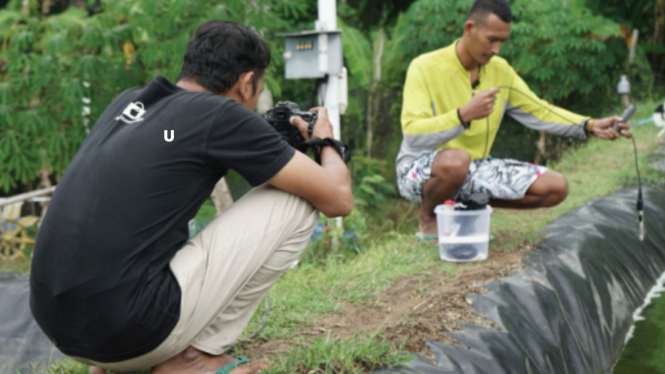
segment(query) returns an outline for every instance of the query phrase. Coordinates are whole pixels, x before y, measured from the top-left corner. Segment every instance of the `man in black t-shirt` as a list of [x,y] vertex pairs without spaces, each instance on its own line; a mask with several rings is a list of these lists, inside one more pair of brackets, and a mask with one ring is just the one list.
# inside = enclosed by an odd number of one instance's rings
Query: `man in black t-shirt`
[[[175,85],[159,75],[143,87],[122,92],[104,111],[67,169],[58,186],[37,238],[31,273],[31,308],[35,319],[57,348],[75,360],[91,365],[91,373],[120,372],[152,368],[152,373],[250,373],[266,367],[265,361],[250,368],[244,361],[224,354],[238,338],[270,286],[288,269],[302,252],[318,220],[318,211],[330,217],[350,214],[352,204],[349,169],[333,146],[321,148],[321,166],[291,147],[254,111],[271,56],[267,44],[252,30],[232,22],[210,21],[200,27],[188,46],[182,71]],[[256,187],[189,241],[187,224],[229,168],[235,170]],[[332,129],[324,108],[314,108],[319,116],[311,137],[332,138]],[[300,117],[291,120],[307,140],[307,124]]]

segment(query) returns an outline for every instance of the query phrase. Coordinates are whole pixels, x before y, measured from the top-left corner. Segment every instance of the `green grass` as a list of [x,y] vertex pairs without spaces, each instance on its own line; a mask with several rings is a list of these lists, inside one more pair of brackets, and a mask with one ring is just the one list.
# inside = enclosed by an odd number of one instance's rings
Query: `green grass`
[[[413,356],[400,353],[400,349],[395,350],[394,345],[378,334],[362,336],[356,335],[344,341],[333,340],[328,337],[314,339],[297,346],[286,355],[277,358],[271,361],[272,367],[261,372],[265,374],[292,374],[296,373],[317,374],[334,374],[343,373],[354,374],[365,373],[381,367],[392,366],[397,366],[410,360]],[[38,374],[86,374],[90,371],[88,366],[68,359],[52,365],[44,371],[34,368],[31,373]],[[132,374],[147,374],[148,370],[143,370]]]
[[63,362],[58,362],[54,364],[50,365],[48,369],[42,371],[35,367],[32,368],[32,373],[35,374],[39,373],[42,374],[85,374],[89,373],[89,366],[78,363],[70,359],[67,359]]
[[[314,264],[304,264],[296,270],[290,271],[270,290],[271,302],[271,312],[266,321],[266,326],[262,336],[277,338],[293,336],[299,327],[314,322],[324,313],[341,311],[343,303],[354,303],[360,305],[368,305],[376,294],[387,289],[399,278],[415,274],[434,267],[442,273],[454,273],[459,267],[439,260],[438,254],[429,244],[417,244],[409,235],[395,234],[373,245],[351,261],[338,260],[328,261],[325,266]],[[250,332],[258,326],[257,321],[262,311],[260,309],[246,331]]]
[[[471,265],[453,265],[439,260],[438,251],[426,244],[417,243],[412,236],[417,228],[417,210],[401,201],[384,207],[380,217],[368,217],[366,222],[359,220],[356,226],[364,229],[357,250],[329,254],[321,253],[321,247],[296,269],[290,271],[270,290],[271,310],[261,337],[265,339],[293,339],[288,352],[278,356],[268,357],[277,365],[269,373],[295,372],[294,367],[303,373],[349,373],[362,372],[373,365],[380,365],[399,359],[399,347],[392,345],[379,335],[353,338],[341,341],[309,338],[298,332],[308,324],[314,323],[326,313],[342,311],[344,304],[371,305],[376,295],[390,287],[400,278],[421,276],[426,271],[435,271],[444,280],[458,270],[469,266],[482,267],[483,263]],[[568,177],[570,193],[566,201],[554,208],[528,211],[502,210],[496,209],[492,216],[492,232],[497,238],[490,248],[490,255],[508,251],[525,242],[533,244],[540,240],[539,231],[549,222],[592,199],[607,195],[618,189],[636,184],[632,142],[623,138],[614,142],[592,139],[576,149],[569,150],[560,161],[548,166]],[[643,179],[651,185],[663,185],[665,181],[663,174],[650,168],[649,152],[656,147],[656,128],[646,125],[634,130],[639,149],[640,163]],[[85,373],[77,366],[65,367],[49,373]],[[257,328],[261,308],[246,330],[247,336]],[[644,118],[654,105],[644,105],[634,118]]]
[[397,366],[410,360],[413,356],[403,355],[395,351],[392,344],[380,335],[361,337],[355,336],[345,341],[332,340],[328,337],[316,339],[303,345],[298,346],[292,350],[285,356],[279,357],[272,361],[273,367],[262,372],[266,374],[321,373],[329,374],[346,373],[352,374],[369,372],[378,368],[388,366]]
[[[41,370],[34,365],[31,372],[33,374],[89,374],[89,366],[77,362],[68,358],[63,361],[59,361],[49,366],[47,369]],[[141,370],[143,371],[132,372],[132,374],[148,374],[150,370]]]
[[30,270],[30,261],[29,257],[25,256],[26,257],[22,257],[9,261],[7,261],[0,259],[0,272],[5,272],[28,273]]
[[196,221],[208,223],[214,219],[216,215],[216,209],[211,200],[212,199],[207,199],[200,208],[195,217]]

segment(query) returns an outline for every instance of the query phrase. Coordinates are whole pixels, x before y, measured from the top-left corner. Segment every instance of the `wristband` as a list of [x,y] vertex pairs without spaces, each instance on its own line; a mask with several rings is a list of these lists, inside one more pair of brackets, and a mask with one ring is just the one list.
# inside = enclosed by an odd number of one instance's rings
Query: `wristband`
[[461,117],[460,110],[461,109],[457,109],[457,115],[461,125],[466,129],[469,129],[470,127],[470,122],[464,122]]
[[583,122],[583,127],[586,137],[588,137],[594,133],[593,129],[594,119],[588,119]]
[[341,157],[344,162],[348,164],[351,158],[351,151],[349,146],[345,143],[341,141],[329,137],[324,139],[318,138],[312,138],[298,145],[297,149],[304,153],[310,148],[314,150],[315,159],[317,163],[321,164],[321,151],[323,147],[328,146],[335,148],[335,149]]

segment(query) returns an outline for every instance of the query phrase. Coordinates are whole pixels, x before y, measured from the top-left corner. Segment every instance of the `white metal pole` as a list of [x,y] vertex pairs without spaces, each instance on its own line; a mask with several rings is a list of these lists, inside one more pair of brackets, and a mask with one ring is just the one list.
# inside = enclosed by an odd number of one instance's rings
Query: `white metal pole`
[[[329,75],[323,90],[323,104],[328,111],[329,118],[333,128],[335,138],[339,140],[341,136],[340,125],[339,96],[340,82],[341,76],[335,75]],[[336,21],[336,0],[318,0],[318,14],[319,18],[316,24],[317,31],[325,31],[336,30],[337,26]]]
[[319,17],[317,25],[316,24],[317,31],[334,30],[336,29],[336,0],[318,0],[318,17]]
[[[339,102],[340,76],[336,74],[334,75],[328,75],[326,83],[322,89],[324,93],[323,100],[323,105],[328,111],[329,119],[333,127],[333,134],[335,139],[341,139],[340,117]],[[315,26],[318,31],[328,31],[337,29],[337,25],[336,20],[337,16],[336,9],[336,0],[318,0],[318,20]],[[337,227],[342,227],[342,219],[337,217],[336,221]],[[339,243],[334,242],[333,247],[337,250],[339,246]]]

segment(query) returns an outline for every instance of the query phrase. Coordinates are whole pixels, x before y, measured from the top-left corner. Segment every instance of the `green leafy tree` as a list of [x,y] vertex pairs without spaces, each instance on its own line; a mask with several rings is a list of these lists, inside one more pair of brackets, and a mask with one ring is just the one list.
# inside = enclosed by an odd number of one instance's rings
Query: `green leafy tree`
[[340,17],[338,17],[338,26],[342,31],[344,58],[344,63],[347,68],[349,77],[348,82],[349,98],[348,107],[346,112],[342,119],[342,131],[353,149],[360,149],[364,148],[363,140],[367,122],[365,116],[367,108],[366,103],[367,92],[371,84],[372,74],[372,49],[371,44],[366,34],[359,29],[348,24]]
[[402,12],[406,11],[415,0],[396,0],[392,1],[376,0],[347,0],[346,3],[355,10],[357,20],[360,28],[365,32],[369,32],[392,25],[397,19]]
[[[392,92],[391,87],[402,84],[395,81],[385,80],[385,68],[395,65],[394,61],[399,60],[401,51],[393,47],[397,44],[391,42],[387,31],[388,23],[392,21],[388,9],[395,9],[388,7],[379,7],[377,12],[387,12],[384,17],[376,20],[372,29],[368,31],[362,27],[362,15],[355,9],[342,5],[340,9],[339,26],[343,31],[343,42],[345,63],[349,71],[349,108],[343,121],[344,125],[344,131],[352,141],[356,149],[362,149],[367,156],[377,155],[384,156],[383,147],[379,147],[379,152],[373,152],[375,144],[382,145],[386,134],[377,124],[391,98]],[[358,6],[367,6],[370,2],[360,2]],[[403,2],[402,6],[408,2]]]
[[[663,42],[665,35],[665,1],[661,0],[587,0],[583,2],[595,13],[604,16],[626,26],[626,36],[630,35],[630,30],[637,28],[640,33],[640,43],[647,53],[652,54],[652,58],[662,57],[665,53],[665,46]],[[575,0],[579,3],[583,0]]]
[[655,89],[662,89],[665,82],[665,31],[665,0],[587,0],[586,4],[597,14],[602,15],[616,22],[621,24],[627,51],[632,41],[632,30],[637,29],[639,34],[635,60],[631,66],[629,72],[633,96],[637,95],[638,99],[647,99],[654,95],[653,84],[661,85]]
[[298,17],[309,10],[305,0],[271,0],[210,2],[199,0],[137,0],[101,1],[98,13],[91,16],[88,11],[70,6],[58,14],[42,14],[44,3],[33,0],[12,0],[0,12],[0,174],[0,186],[6,191],[33,180],[39,170],[48,169],[57,178],[62,174],[96,119],[112,99],[124,89],[145,84],[155,75],[160,74],[174,81],[181,67],[183,55],[192,32],[201,24],[211,19],[231,20],[254,27],[271,45],[274,61],[266,77],[267,87],[280,96],[281,78],[276,74],[282,63],[281,55],[283,40],[275,33],[291,29],[287,17]]

